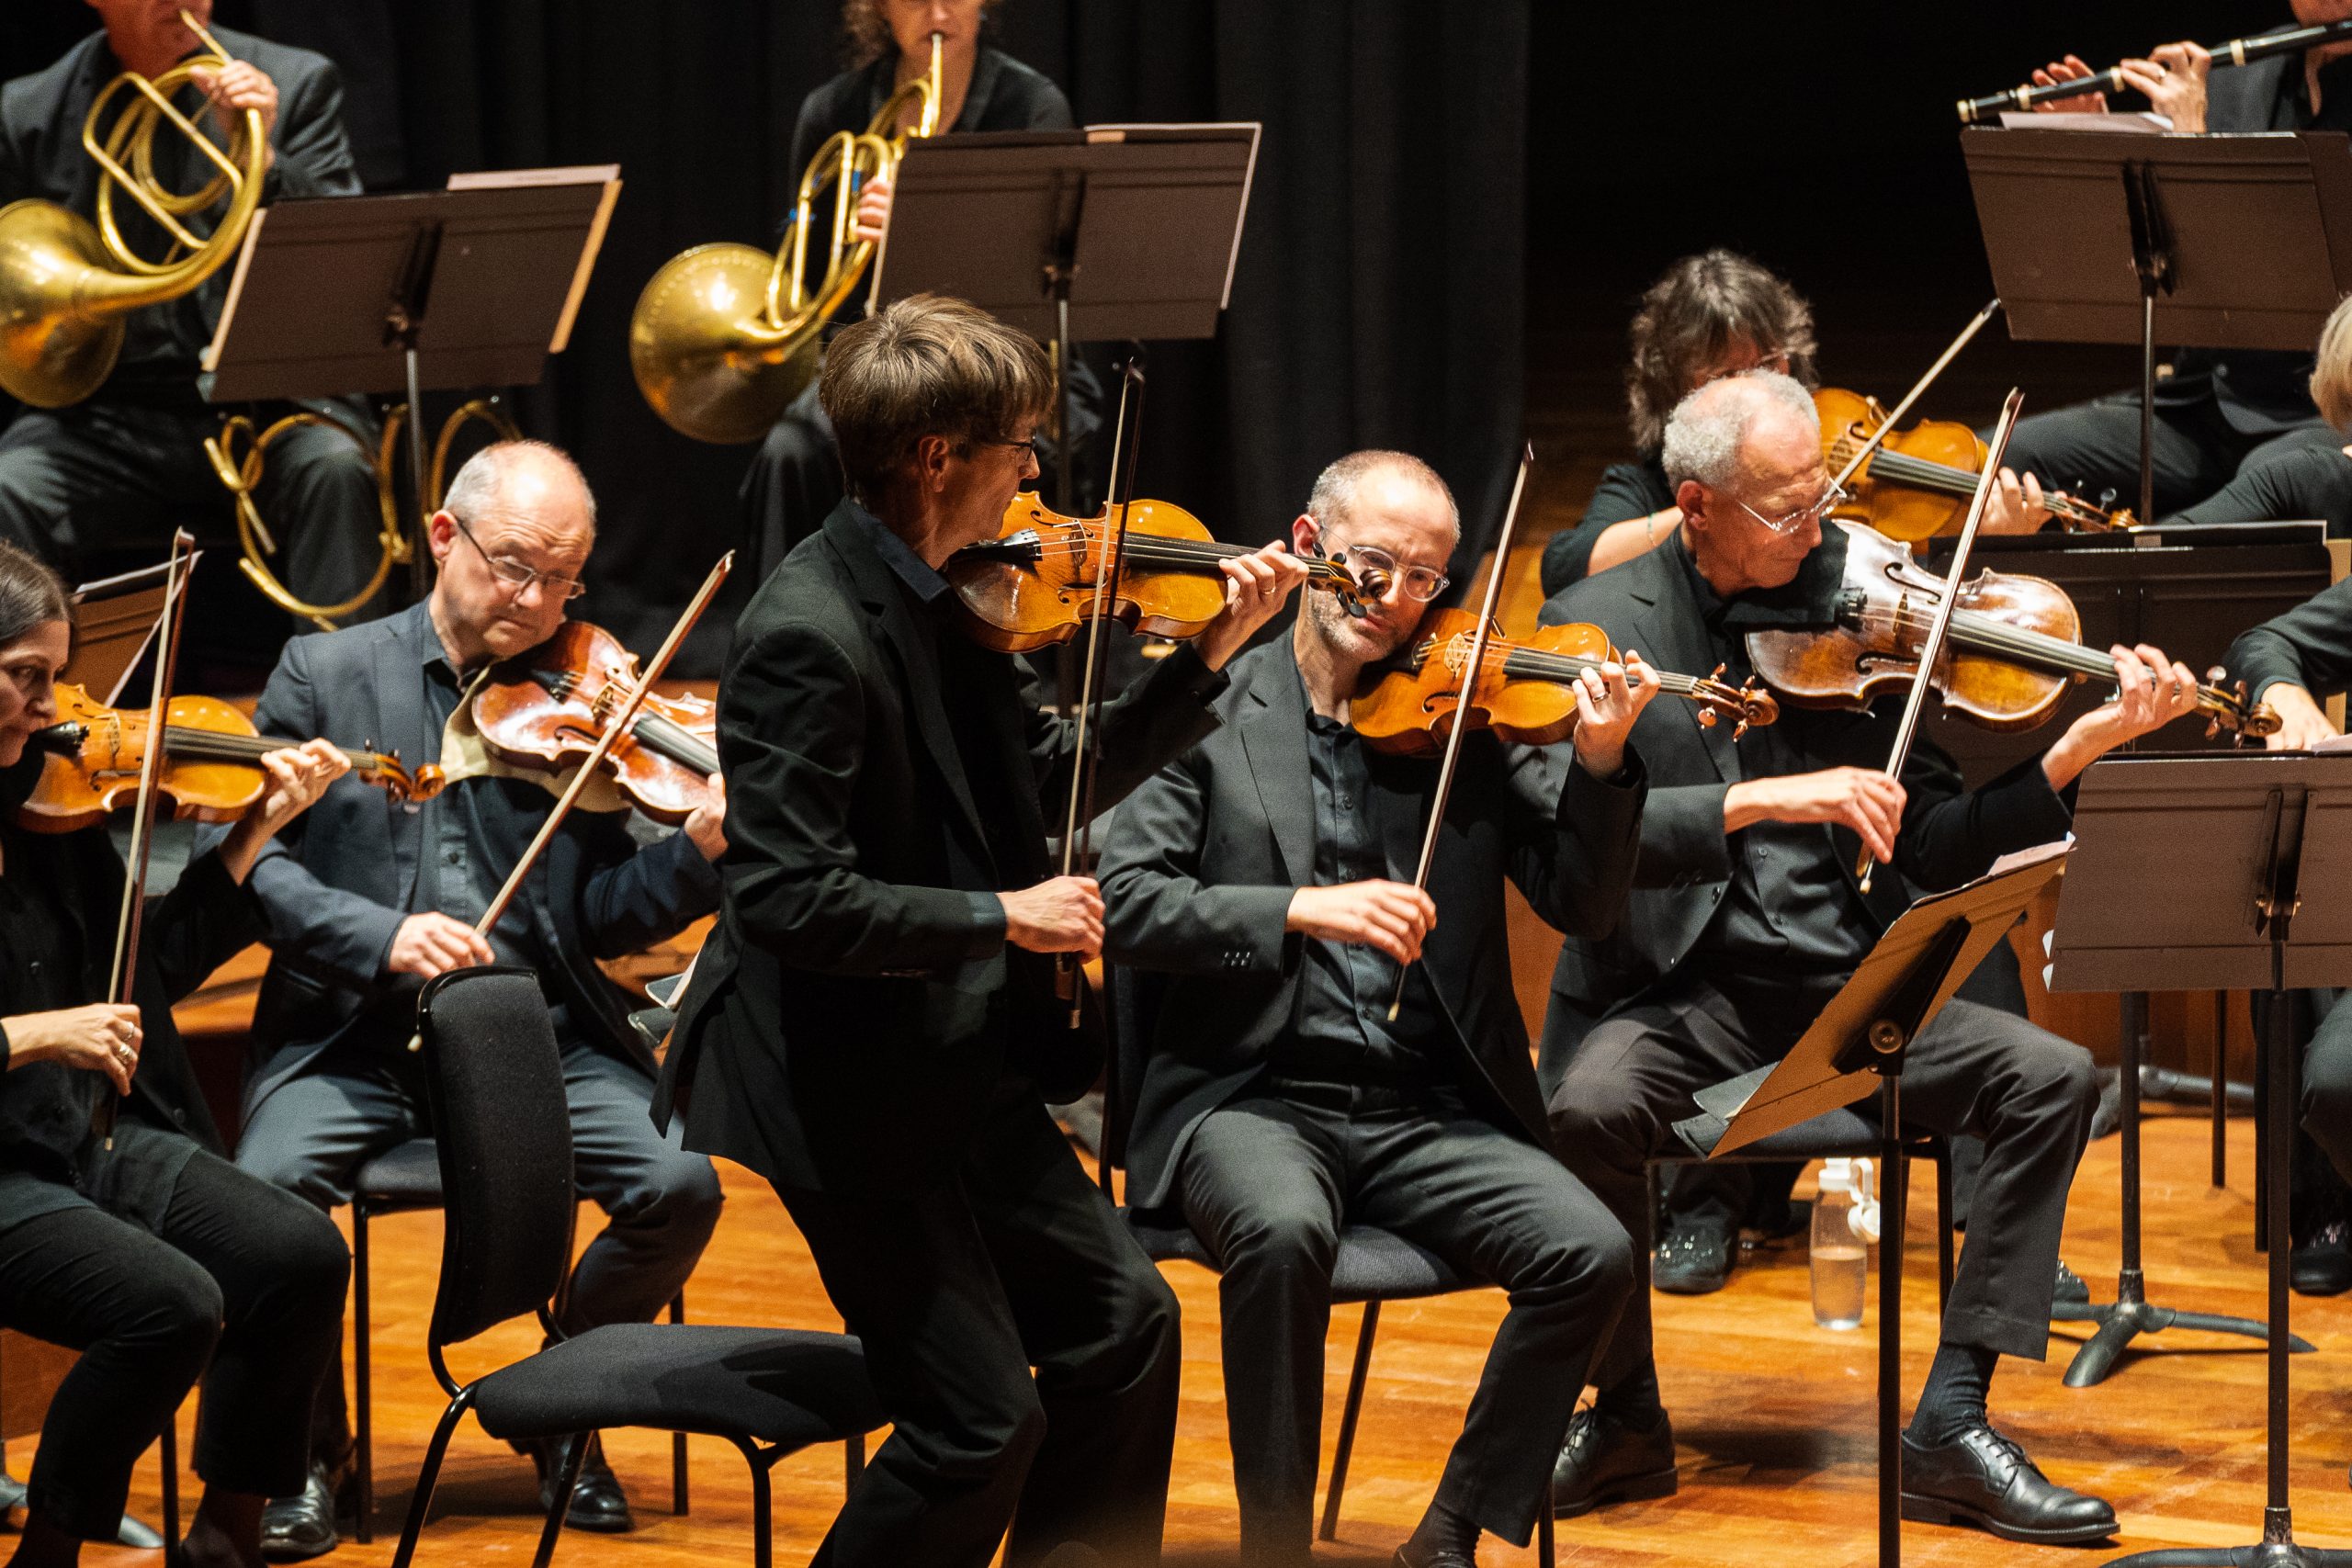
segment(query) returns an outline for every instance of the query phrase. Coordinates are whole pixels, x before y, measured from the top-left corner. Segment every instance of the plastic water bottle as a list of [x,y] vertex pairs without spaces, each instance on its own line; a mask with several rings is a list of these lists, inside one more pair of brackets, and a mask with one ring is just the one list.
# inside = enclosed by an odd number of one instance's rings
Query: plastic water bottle
[[1844,1331],[1859,1327],[1863,1320],[1868,1269],[1868,1241],[1855,1222],[1860,1219],[1868,1179],[1867,1161],[1836,1158],[1826,1160],[1813,1208],[1810,1253],[1813,1312],[1819,1326]]

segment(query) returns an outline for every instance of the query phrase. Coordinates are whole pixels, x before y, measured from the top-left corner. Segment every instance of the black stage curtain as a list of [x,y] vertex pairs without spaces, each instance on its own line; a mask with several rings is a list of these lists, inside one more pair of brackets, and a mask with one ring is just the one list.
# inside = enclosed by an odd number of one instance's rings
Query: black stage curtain
[[[1498,524],[1521,434],[1527,0],[1455,6],[1356,0],[1007,0],[996,23],[1001,46],[1064,85],[1081,121],[1260,119],[1266,125],[1230,310],[1213,344],[1151,345],[1140,489],[1192,509],[1224,537],[1257,542],[1283,529],[1322,464],[1356,446],[1390,445],[1427,457],[1456,488],[1465,520],[1464,560],[1473,560]],[[695,243],[770,236],[800,171],[782,167],[801,96],[841,66],[836,6],[811,0],[218,0],[220,20],[328,53],[345,71],[352,133],[371,190],[437,186],[454,170],[617,161],[627,184],[571,349],[519,403],[526,426],[574,450],[596,488],[605,522],[584,611],[639,649],[651,645],[717,554],[737,541],[735,491],[752,449],[704,446],[668,431],[641,402],[626,362],[626,321],[640,286],[668,256]],[[6,73],[35,68],[94,19],[76,0],[6,0]],[[714,668],[724,632],[715,626],[683,668]]]

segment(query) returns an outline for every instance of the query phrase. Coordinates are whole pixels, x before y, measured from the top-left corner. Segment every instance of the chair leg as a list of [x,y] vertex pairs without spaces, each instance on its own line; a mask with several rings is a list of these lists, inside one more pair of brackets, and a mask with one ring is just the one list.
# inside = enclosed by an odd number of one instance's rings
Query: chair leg
[[1380,1312],[1380,1302],[1371,1301],[1365,1303],[1332,1466],[1331,1474],[1318,1538],[1326,1541],[1336,1540],[1336,1530]]
[[[684,1431],[672,1433],[673,1481],[673,1514],[676,1517],[685,1517],[689,1511],[689,1494],[687,1437]],[[669,1309],[669,1321],[673,1325],[682,1325],[686,1321],[684,1296],[682,1289],[672,1300]]]
[[552,1494],[533,1568],[548,1568],[594,1435],[590,1433],[577,1433],[565,1441],[560,1466],[559,1483]]
[[[391,1568],[408,1568],[413,1558],[454,1428],[474,1400],[475,1385],[467,1385],[451,1400],[431,1436]],[[560,1493],[558,1503],[567,1501]]]
[[1556,1568],[1554,1503],[1554,1493],[1551,1482],[1547,1478],[1542,1495],[1536,1535],[1539,1568]]
[[740,1437],[733,1439],[744,1456],[750,1471],[752,1493],[754,1540],[754,1568],[773,1568],[773,1552],[770,1468],[779,1454],[763,1453],[752,1442]]
[[845,1483],[848,1489],[854,1490],[861,1478],[866,1457],[866,1436],[863,1433],[852,1435],[845,1442],[846,1474]]
[[1938,1235],[1939,1316],[1948,1303],[1955,1269],[1954,1233],[1952,1224],[1954,1201],[1950,1153],[1947,1146],[1938,1150],[1932,1157],[1935,1168]]
[[177,1412],[175,1408],[161,1433],[159,1456],[161,1470],[162,1521],[166,1552],[176,1552],[181,1537],[178,1487],[179,1476],[176,1434]]
[[353,1202],[353,1310],[355,1338],[356,1458],[357,1486],[356,1540],[362,1544],[372,1544],[375,1506],[372,1456],[372,1387],[368,1204],[362,1199]]

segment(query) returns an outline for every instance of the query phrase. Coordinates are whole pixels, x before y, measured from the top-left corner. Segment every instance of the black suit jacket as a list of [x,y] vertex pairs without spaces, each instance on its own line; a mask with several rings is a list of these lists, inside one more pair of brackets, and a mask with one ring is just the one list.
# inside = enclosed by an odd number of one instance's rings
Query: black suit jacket
[[[85,119],[96,93],[121,70],[102,30],[83,40],[47,68],[0,85],[0,206],[28,197],[57,202],[85,217],[94,216],[98,169],[80,143]],[[220,27],[209,28],[232,58],[250,62],[270,77],[279,93],[279,113],[272,136],[276,156],[265,181],[264,200],[356,194],[361,189],[343,116],[343,91],[337,68],[322,55]],[[117,375],[192,375],[195,356],[209,343],[234,268],[225,265],[195,292],[163,307],[130,315]],[[156,140],[159,167],[175,176],[175,189],[191,189],[204,181],[177,173],[208,165],[167,127]],[[114,205],[132,246],[153,260],[164,254],[162,234],[131,203],[118,197]],[[198,98],[191,88],[179,101],[193,118]]]
[[2242,633],[2230,648],[2225,662],[2233,676],[2245,680],[2249,695],[2257,702],[2270,686],[2282,682],[2301,686],[2323,701],[2352,688],[2352,577],[2331,585],[2299,606]]
[[[1730,841],[1724,829],[1724,796],[1747,775],[1728,725],[1702,728],[1691,704],[1660,697],[1637,719],[1634,736],[1651,778],[1626,919],[1600,942],[1570,935],[1555,973],[1553,1005],[1591,1019],[1678,969],[1720,908],[1732,874]],[[2063,837],[2072,816],[2034,758],[1972,792],[1949,756],[1923,739],[1914,744],[1902,779],[1908,796],[1896,854],[1902,879],[1928,890],[1949,888],[1981,874],[2000,855]],[[1600,624],[1618,647],[1636,649],[1657,668],[1690,671],[1713,668],[1713,653],[1679,538],[1577,583],[1547,602],[1541,621]],[[1884,767],[1899,719],[1901,702],[1889,700],[1866,712],[1784,710],[1779,723],[1793,729],[1815,767]],[[1909,897],[1896,877],[1878,876],[1866,897],[1850,876],[1860,840],[1849,829],[1824,825],[1854,893],[1882,926],[1900,915]]]
[[[364,1025],[404,1036],[413,1021],[413,999],[382,977],[390,944],[415,893],[425,822],[384,791],[345,776],[267,845],[249,881],[266,915],[272,955],[258,1001],[243,1105],[248,1115],[277,1087],[303,1070],[328,1045]],[[639,1064],[650,1077],[656,1066],[625,1017],[632,1000],[593,961],[622,956],[668,937],[717,906],[718,874],[682,831],[639,849],[620,813],[571,812],[528,877],[507,921],[528,920],[541,951],[560,955],[543,983],[586,1038]],[[396,750],[411,763],[440,756],[442,737],[427,710],[420,651],[435,636],[426,602],[388,618],[288,643],[254,716],[262,734]],[[505,787],[505,781],[478,780],[453,788]],[[209,829],[203,841],[213,842],[227,829]]]
[[[838,1192],[917,1188],[937,1180],[956,1163],[999,1077],[1030,1070],[1026,1048],[1061,1029],[1066,1007],[1052,1000],[1052,960],[1007,946],[998,891],[1027,887],[1052,875],[1044,823],[1062,811],[1074,768],[1074,726],[1037,707],[1024,664],[940,629],[939,659],[955,660],[988,745],[959,749],[921,625],[894,570],[876,552],[853,502],[846,501],[767,578],[739,621],[719,695],[718,744],[729,792],[724,897],[717,927],[681,1000],[654,1111],[659,1123],[682,1111],[687,1147],[733,1159],[787,1187]],[[1226,682],[1182,648],[1102,713],[1098,806],[1112,804],[1216,722],[1207,703]],[[996,801],[1012,820],[983,824],[980,802]]]
[[[1127,1145],[1130,1201],[1147,1209],[1169,1202],[1183,1148],[1198,1121],[1249,1085],[1294,1021],[1301,941],[1283,931],[1294,889],[1314,883],[1316,845],[1306,700],[1289,638],[1237,660],[1232,689],[1218,705],[1223,726],[1143,786],[1116,814],[1102,863],[1109,958],[1119,964],[1163,971]],[[1588,938],[1604,937],[1620,916],[1634,863],[1645,786],[1635,761],[1624,784],[1604,783],[1574,763],[1569,749],[1503,748],[1486,733],[1466,738],[1429,887],[1440,913],[1422,956],[1469,1102],[1502,1129],[1548,1147],[1548,1132],[1510,975],[1503,883],[1508,875],[1547,921]],[[1373,757],[1367,809],[1375,814],[1391,878],[1409,882],[1417,867],[1438,770],[1433,760]]]

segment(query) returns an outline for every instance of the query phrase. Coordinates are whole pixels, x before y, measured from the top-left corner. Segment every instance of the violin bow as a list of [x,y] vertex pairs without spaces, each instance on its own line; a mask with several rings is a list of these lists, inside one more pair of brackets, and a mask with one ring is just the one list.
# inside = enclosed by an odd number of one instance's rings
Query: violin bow
[[[135,1006],[137,964],[160,785],[168,709],[174,689],[186,603],[187,582],[196,561],[195,540],[186,529],[179,529],[172,540],[155,637],[148,743],[142,755],[107,991],[110,1003]],[[110,1150],[123,1095],[109,1093],[101,1100],[93,1115],[93,1130]]]
[[[1951,564],[1917,658],[1917,670],[1884,774],[1899,782],[1932,681],[1930,677],[1943,650],[1973,544],[2022,402],[2022,391],[2012,388],[2005,401],[1974,494],[1955,548]],[[1870,892],[1876,863],[1866,842],[1855,864],[1862,893]]]
[[[1472,727],[1467,716],[1489,643],[1517,518],[1532,459],[1532,443],[1523,443],[1521,458],[1506,513],[1494,549],[1494,560],[1463,671],[1462,683],[1433,794],[1432,804],[1414,880],[1415,888],[1425,892],[1465,734]],[[1410,966],[1402,967],[1386,1017],[1393,1023],[1398,1017]]]
[[[1102,557],[1097,571],[1077,710],[1076,764],[1069,795],[1060,869],[1062,876],[1077,875],[1091,857],[1091,836],[1101,749],[1101,729],[1093,716],[1105,672],[1102,654],[1105,626],[1124,562],[1126,536],[1124,508],[1134,493],[1145,375],[1132,357],[1123,369],[1121,394],[1104,514],[1105,533]],[[1057,955],[1057,976],[1069,991],[1070,1028],[1078,1027],[1082,1019],[1083,987],[1075,983],[1080,965],[1073,953]]]
[[[1872,434],[1864,442],[1832,480],[1833,488],[1842,489],[1885,441],[1914,405],[1957,356],[2000,310],[2002,302],[1997,297],[1989,301],[1948,345],[1894,409],[1879,423]],[[1998,460],[1987,460],[1987,470],[1997,472]]]
[[[628,732],[650,693],[731,570],[734,554],[731,549],[719,558],[650,661],[628,690],[628,698],[605,728],[473,930],[486,939],[519,892],[522,883],[618,739]],[[421,1030],[412,1035],[407,1048],[413,1053],[422,1049]]]

